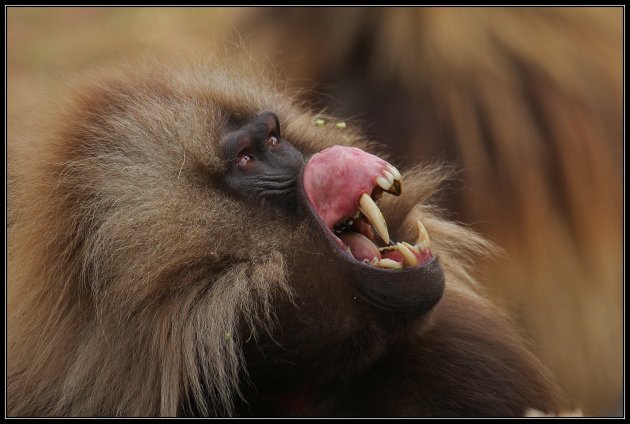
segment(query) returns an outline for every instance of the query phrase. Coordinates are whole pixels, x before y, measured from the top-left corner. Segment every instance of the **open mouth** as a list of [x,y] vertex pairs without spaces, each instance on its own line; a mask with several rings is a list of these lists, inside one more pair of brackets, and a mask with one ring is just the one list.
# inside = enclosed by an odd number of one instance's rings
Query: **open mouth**
[[333,146],[312,156],[305,166],[300,179],[307,209],[323,232],[334,252],[356,276],[360,292],[373,304],[388,310],[412,309],[416,312],[426,311],[434,306],[441,297],[444,286],[443,273],[431,250],[431,241],[423,224],[417,220],[417,235],[414,240],[395,241],[391,239],[386,220],[376,202],[386,193],[397,196],[402,193],[402,177],[395,167],[378,157],[353,147]]
[[430,238],[423,224],[417,220],[418,235],[415,240],[396,242],[391,240],[386,220],[377,204],[384,192],[398,196],[402,191],[402,179],[398,170],[386,161],[359,149],[350,147],[334,146],[315,155],[310,159],[304,171],[304,189],[313,210],[341,250],[350,254],[353,259],[378,268],[399,269],[422,266],[428,263],[433,257],[430,248]]

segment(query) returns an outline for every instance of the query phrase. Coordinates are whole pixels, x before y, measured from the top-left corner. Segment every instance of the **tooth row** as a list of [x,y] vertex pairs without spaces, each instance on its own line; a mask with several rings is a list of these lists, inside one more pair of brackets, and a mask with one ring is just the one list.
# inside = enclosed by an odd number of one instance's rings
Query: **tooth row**
[[393,181],[391,182],[386,179],[386,178],[380,176],[376,178],[376,182],[383,190],[388,191],[391,187],[393,185]]
[[378,249],[381,253],[385,252],[389,252],[397,250],[397,249],[396,245],[389,245],[387,246],[379,247]]
[[374,264],[377,266],[381,268],[396,269],[401,269],[403,268],[403,264],[398,262],[391,259],[384,258],[379,260]]
[[380,210],[372,198],[365,192],[359,199],[359,210],[370,222],[374,227],[384,242],[388,244],[390,240],[385,220]]
[[382,175],[376,178],[376,183],[385,191],[398,195],[401,193],[401,175],[397,169],[388,163]]
[[403,262],[398,262],[388,258],[379,259],[375,256],[371,261],[365,260],[363,261],[379,268],[397,269],[401,269],[404,267],[414,267],[418,265],[418,258],[415,254],[426,254],[430,247],[430,239],[427,231],[421,221],[417,220],[416,222],[418,230],[418,238],[416,244],[412,245],[406,242],[398,243],[392,246],[388,246],[379,248],[379,252],[386,252],[396,250],[402,255]]

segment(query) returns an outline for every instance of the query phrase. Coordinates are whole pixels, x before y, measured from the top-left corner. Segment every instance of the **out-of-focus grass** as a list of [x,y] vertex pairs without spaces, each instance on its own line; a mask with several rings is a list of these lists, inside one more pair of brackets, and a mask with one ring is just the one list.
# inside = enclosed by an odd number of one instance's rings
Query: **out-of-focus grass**
[[140,56],[167,56],[171,54],[197,54],[207,48],[212,49],[225,43],[226,35],[233,31],[235,22],[249,10],[241,8],[179,8],[155,7],[151,8],[97,7],[8,7],[7,12],[7,88],[9,139],[16,135],[21,135],[47,104],[43,99],[54,98],[64,87],[64,83],[74,75],[85,70],[109,65]]

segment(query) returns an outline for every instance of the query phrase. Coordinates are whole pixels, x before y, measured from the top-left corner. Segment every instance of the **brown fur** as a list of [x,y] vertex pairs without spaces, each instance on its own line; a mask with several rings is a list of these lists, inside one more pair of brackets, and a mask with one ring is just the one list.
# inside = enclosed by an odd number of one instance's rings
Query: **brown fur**
[[[445,176],[439,167],[416,167],[404,174],[405,192],[400,198],[384,197],[381,207],[398,239],[413,240],[415,217],[421,217],[433,239],[433,248],[443,264],[447,281],[446,296],[426,319],[389,329],[375,311],[355,298],[351,283],[340,280],[321,238],[297,212],[280,217],[221,192],[219,181],[225,165],[217,157],[217,143],[230,116],[247,117],[270,109],[279,116],[285,139],[307,154],[338,143],[369,147],[356,130],[313,126],[314,116],[264,76],[252,61],[237,66],[222,58],[220,66],[150,67],[111,73],[77,86],[74,105],[60,114],[52,131],[12,148],[9,239],[8,412],[11,416],[278,415],[523,415],[528,407],[550,412],[567,408],[559,392],[508,321],[479,294],[470,272],[474,255],[489,250],[489,244],[470,231],[441,219],[427,202]],[[280,401],[284,393],[298,393],[307,391],[305,407],[296,409]]]
[[459,165],[460,179],[442,201],[456,219],[470,224],[504,248],[507,254],[502,260],[477,263],[487,269],[490,295],[508,308],[534,340],[534,348],[559,377],[563,386],[587,413],[606,414],[622,393],[622,76],[622,8],[298,8],[258,10],[239,29],[242,38],[297,80],[319,83],[319,91],[312,91],[312,99],[321,107],[344,116],[357,116],[366,123],[367,135],[387,144],[394,159],[410,165],[421,159],[446,159]]

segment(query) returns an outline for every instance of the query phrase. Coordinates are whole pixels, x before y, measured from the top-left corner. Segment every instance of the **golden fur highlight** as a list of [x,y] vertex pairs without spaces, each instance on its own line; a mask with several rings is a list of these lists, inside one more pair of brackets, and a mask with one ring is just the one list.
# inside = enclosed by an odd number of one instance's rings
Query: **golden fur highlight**
[[[336,144],[367,145],[353,128],[318,127],[312,123],[317,115],[307,112],[292,96],[276,92],[277,86],[249,62],[241,67],[209,63],[175,67],[140,65],[77,85],[74,103],[51,125],[53,130],[11,149],[10,225],[9,229],[8,412],[10,416],[121,416],[234,415],[243,383],[250,378],[243,350],[252,343],[284,349],[275,329],[287,323],[287,305],[293,305],[304,319],[321,310],[340,320],[318,322],[307,329],[337,337],[330,344],[348,339],[353,347],[356,333],[370,343],[356,347],[363,356],[341,370],[341,376],[365,369],[386,353],[386,343],[369,323],[371,315],[356,306],[344,281],[334,281],[334,271],[321,248],[322,241],[300,217],[285,218],[247,204],[222,192],[217,176],[224,165],[217,154],[217,143],[229,115],[246,115],[273,109],[283,124],[283,135],[306,154]],[[382,209],[401,239],[412,240],[416,234],[412,224],[419,216],[434,237],[432,248],[442,262],[448,283],[445,305],[472,302],[461,310],[485,309],[484,320],[499,314],[475,289],[470,257],[491,251],[489,243],[469,230],[441,219],[427,202],[446,175],[440,167],[419,166],[405,173],[405,189],[401,198],[383,198]],[[543,384],[538,400],[555,405],[562,396],[547,381],[543,370],[514,383],[517,394],[532,393],[528,384]],[[514,335],[505,336],[506,357],[545,370]],[[468,324],[483,337],[501,339],[501,329],[511,326],[502,320],[495,335],[484,325]],[[457,319],[444,310],[436,316],[457,328]],[[480,360],[486,357],[485,341],[474,349]],[[318,343],[317,338],[305,333],[306,343]],[[324,299],[338,299],[328,305]]]

